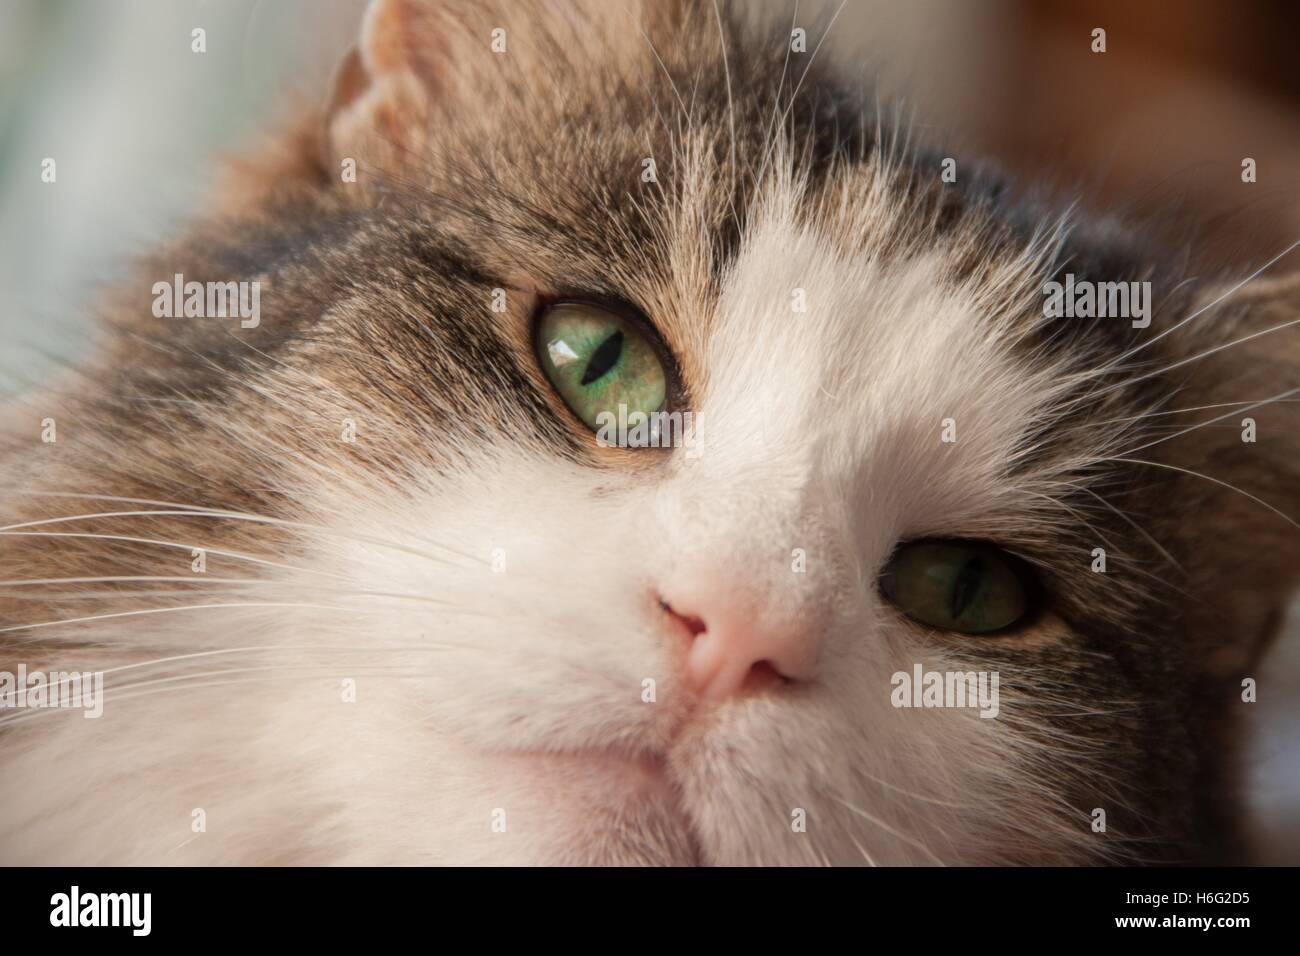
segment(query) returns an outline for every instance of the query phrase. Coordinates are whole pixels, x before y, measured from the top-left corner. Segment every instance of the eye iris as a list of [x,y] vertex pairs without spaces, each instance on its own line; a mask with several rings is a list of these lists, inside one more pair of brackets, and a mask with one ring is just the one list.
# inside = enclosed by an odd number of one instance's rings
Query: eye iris
[[591,429],[600,430],[608,413],[618,422],[621,405],[628,417],[635,413],[649,414],[663,409],[667,396],[667,375],[657,349],[641,326],[610,310],[583,303],[562,303],[551,307],[538,321],[536,348],[539,364],[553,387],[574,413]]
[[973,542],[922,540],[901,545],[880,579],[882,592],[905,613],[918,622],[937,629],[973,634],[989,633],[1007,628],[1024,618],[1029,610],[1029,592],[1022,572],[1017,569],[1014,559],[992,546]]

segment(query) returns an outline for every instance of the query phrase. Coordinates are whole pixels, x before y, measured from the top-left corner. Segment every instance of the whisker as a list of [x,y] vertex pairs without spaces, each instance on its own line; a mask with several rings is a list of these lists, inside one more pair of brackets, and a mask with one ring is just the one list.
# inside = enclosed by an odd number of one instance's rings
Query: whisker
[[[362,646],[338,646],[327,644],[274,644],[215,649],[180,655],[173,655],[107,668],[99,671],[105,675],[165,664],[176,663],[229,654],[265,651],[292,651],[297,650],[360,653],[370,654],[381,651],[403,652],[429,650],[456,650],[482,647],[478,644],[430,643],[415,644]],[[70,677],[48,685],[53,687],[72,682]]]
[[[795,0],[789,34],[786,39],[782,70],[774,97],[772,113],[765,132],[764,141],[770,143],[775,133],[780,108],[781,96],[788,73],[789,62],[793,44],[793,33],[798,21],[798,14],[799,2]],[[877,125],[879,122],[879,115],[877,111]]]
[[[294,674],[285,676],[257,678],[245,677],[235,680],[194,683],[178,683],[165,686],[152,686],[137,693],[122,694],[121,690],[142,688],[147,684],[163,685],[164,681],[144,682],[125,686],[110,696],[106,687],[104,695],[105,707],[111,700],[115,704],[178,690],[186,691],[219,686],[234,686],[259,683],[297,682],[317,675]],[[23,708],[13,715],[0,718],[0,727],[7,727],[36,719],[44,715],[81,713],[82,708],[60,707]],[[407,671],[393,674],[383,673],[366,675],[389,680],[414,679],[425,679],[437,672],[415,673]],[[365,674],[367,665],[350,665],[347,670]],[[322,665],[318,668],[325,672],[322,676],[338,673],[338,669]],[[235,673],[244,669],[232,669],[213,673]],[[379,668],[386,665],[373,665]]]
[[[258,515],[248,512],[242,512],[172,501],[74,492],[57,492],[34,489],[9,489],[10,493],[35,497],[78,498],[155,506],[181,510],[196,514],[206,514],[218,512],[224,515],[240,516],[248,520],[263,520],[277,523],[285,520]],[[323,526],[296,522],[290,526],[332,534],[339,534],[338,530]],[[474,560],[479,560],[431,539],[417,538],[418,540]]]
[[95,621],[127,617],[197,610],[235,608],[292,608],[337,611],[348,613],[380,613],[373,610],[363,610],[349,607],[289,602],[232,602],[143,609],[120,612],[113,612],[76,618],[64,619],[10,626],[0,628],[0,633],[6,633],[61,625],[85,623]]
[[1283,519],[1300,531],[1300,525],[1292,518],[1266,501],[1236,486],[1200,472],[1169,464],[1129,458],[1117,457],[1106,460],[1123,462],[1167,469],[1194,477],[1198,477],[1242,495],[1267,509]]
[[1127,351],[1115,359],[1116,363],[1125,361],[1126,359],[1176,331],[1197,317],[1220,303],[1253,280],[1300,245],[1300,240],[1297,240],[1280,253],[1244,279],[1224,292],[1211,302],[1197,309],[1171,327]]
[[928,856],[932,861],[941,866],[946,865],[931,849],[915,838],[901,832],[864,810],[838,797],[831,795],[835,800],[881,829],[886,831],[900,840],[920,850]]
[[208,511],[214,509],[204,506],[172,501],[110,495],[73,492],[60,492],[31,489],[9,489],[10,494],[37,497],[66,498],[77,498],[133,504],[149,505],[195,511]]
[[[781,113],[779,125],[783,125],[791,113],[796,102],[798,94],[814,63],[818,54],[841,12],[847,4],[848,0],[841,0],[808,60],[791,94],[790,99],[785,109]],[[759,171],[753,180],[756,186],[760,185],[776,142],[775,137],[769,144],[765,152]]]
[[218,549],[196,544],[189,544],[130,536],[82,532],[44,532],[0,531],[0,536],[8,536],[100,539],[152,545],[190,551],[199,550],[208,554],[236,559],[271,567],[302,573],[316,574],[340,580],[349,580],[346,576],[321,570],[299,567],[226,550]]
[[[1102,425],[1146,420],[1150,418],[1208,410],[1252,404],[1259,400],[1242,400],[1244,401],[1228,402],[1170,410],[1146,412],[1138,415],[1100,421],[1095,424]],[[1282,403],[1300,402],[1300,399],[1275,399],[1263,401],[1275,401]]]
[[[102,518],[129,517],[152,517],[203,518],[243,521],[322,533],[404,552],[435,562],[447,563],[447,559],[430,555],[413,548],[386,540],[306,523],[243,513],[217,510],[145,510],[91,513],[30,521],[0,527],[0,534],[18,529]],[[459,555],[479,563],[487,565],[487,560],[467,555]]]
[[733,220],[739,232],[741,228],[741,220],[735,206],[735,183],[737,163],[737,152],[735,114],[726,40],[718,0],[713,0],[713,7],[719,38],[726,88],[730,134],[730,151],[728,200]]
[[1259,337],[1299,324],[1300,319],[1294,319],[1266,329],[1258,331],[1183,359],[1161,368],[1153,369],[1140,375],[1129,378],[1082,396],[1083,400],[1095,399],[1119,389],[1125,389],[1153,377],[1164,375],[1171,371]]
[[1175,433],[1148,442],[1135,448],[1128,449],[1120,454],[1128,455],[1162,443],[1216,423],[1273,403],[1285,400],[1300,392],[1300,386],[1282,393],[1269,399],[1262,400],[1237,410],[1228,412],[1216,417],[1183,429]]
[[[325,591],[342,596],[372,596],[416,600],[439,604],[451,603],[444,600],[424,595],[401,592],[391,592],[356,589],[340,591],[337,587],[252,578],[217,578],[204,575],[178,576],[113,576],[1,580],[0,587],[13,587],[29,585],[147,582],[195,584],[207,588],[214,584],[245,586],[278,587],[288,589]],[[102,599],[119,595],[119,591],[108,591],[93,595]],[[216,592],[222,589],[210,588]]]
[[682,114],[690,114],[672,76],[662,58],[649,37],[638,24],[638,31],[651,50],[658,64],[666,77],[677,100]]
[[1059,508],[1069,514],[1077,520],[1102,542],[1109,551],[1115,550],[1108,539],[1096,528],[1075,508],[1056,497],[1027,489],[1025,493],[1031,496],[1042,500],[1055,507]]
[[1087,487],[1079,485],[1080,490],[1090,495],[1127,523],[1140,534],[1171,564],[1181,572],[1185,570],[1167,549],[1143,528],[1129,515],[1113,505],[1102,496]]
[[849,838],[871,867],[876,867],[878,865],[868,852],[858,841],[852,834],[849,834]]
[[900,787],[874,775],[858,767],[854,772],[865,777],[878,785],[912,799],[936,805],[954,809],[970,809],[974,804],[962,804],[931,797]]

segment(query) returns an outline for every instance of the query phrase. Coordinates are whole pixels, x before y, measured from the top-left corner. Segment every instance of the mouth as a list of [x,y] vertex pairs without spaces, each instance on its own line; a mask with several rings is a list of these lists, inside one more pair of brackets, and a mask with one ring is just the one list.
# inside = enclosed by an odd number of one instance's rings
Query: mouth
[[589,782],[600,784],[614,794],[625,797],[651,797],[670,793],[675,790],[669,775],[667,761],[657,755],[648,753],[628,754],[614,749],[594,748],[593,749],[548,751],[542,750],[515,751],[512,756],[534,770],[555,778],[575,783]]

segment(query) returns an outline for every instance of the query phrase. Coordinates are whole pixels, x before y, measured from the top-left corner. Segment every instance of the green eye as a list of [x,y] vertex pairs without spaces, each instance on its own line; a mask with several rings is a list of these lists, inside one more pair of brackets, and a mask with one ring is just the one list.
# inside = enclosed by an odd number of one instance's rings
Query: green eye
[[620,405],[624,406],[623,419],[634,413],[650,414],[664,409],[667,393],[667,374],[656,347],[636,324],[610,311],[588,304],[563,303],[552,306],[540,319],[537,334],[537,354],[544,373],[566,403],[586,425],[596,431],[603,423],[603,412],[619,419]]
[[991,633],[1009,627],[1023,619],[1030,610],[1030,580],[1027,569],[1015,558],[992,545],[958,541],[921,540],[901,545],[881,576],[881,588],[884,594],[906,614],[918,622],[937,629],[973,634]]

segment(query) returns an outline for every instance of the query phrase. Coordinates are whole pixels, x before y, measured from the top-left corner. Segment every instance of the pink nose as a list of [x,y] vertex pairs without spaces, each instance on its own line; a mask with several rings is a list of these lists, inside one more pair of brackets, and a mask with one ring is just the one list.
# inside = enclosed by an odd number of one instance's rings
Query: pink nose
[[660,606],[690,637],[683,677],[687,687],[705,699],[722,700],[746,690],[756,690],[789,682],[806,669],[813,643],[807,630],[792,621],[765,620],[745,604],[724,599],[712,600],[705,598],[680,606],[661,599]]

